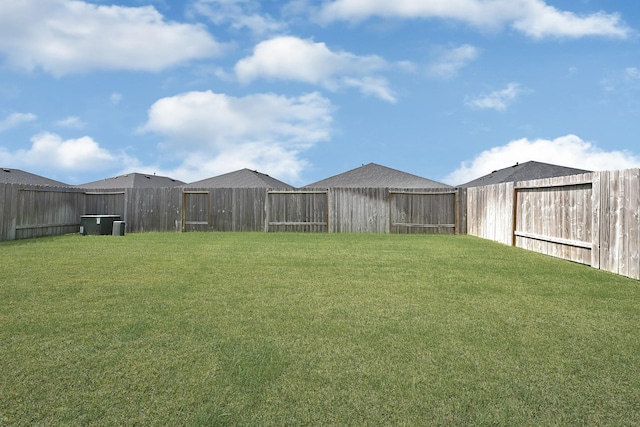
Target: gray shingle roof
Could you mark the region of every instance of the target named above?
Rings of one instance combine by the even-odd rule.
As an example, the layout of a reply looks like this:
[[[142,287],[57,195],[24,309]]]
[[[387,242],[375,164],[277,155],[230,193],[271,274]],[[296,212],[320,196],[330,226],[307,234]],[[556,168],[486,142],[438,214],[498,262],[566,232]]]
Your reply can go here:
[[[0,168],[0,183],[20,184],[39,185],[45,186],[68,187],[69,185],[61,182],[23,171],[19,169],[7,168]]]
[[[184,184],[184,182],[167,177],[147,174],[133,173],[123,175],[119,176],[82,184],[75,186],[80,188],[95,189],[137,188],[151,188],[174,187]]]
[[[345,172],[305,186],[304,188],[332,188],[347,187],[351,188],[355,187],[366,188],[450,188],[449,185],[418,176],[383,166],[374,163],[371,163]]]
[[[459,187],[473,187],[503,183],[564,176],[587,173],[592,171],[567,167],[534,161],[523,162],[503,169],[498,170],[486,175],[461,185]]]
[[[183,185],[184,188],[264,188],[288,190],[295,188],[288,184],[260,172],[246,168],[243,169],[202,180]]]

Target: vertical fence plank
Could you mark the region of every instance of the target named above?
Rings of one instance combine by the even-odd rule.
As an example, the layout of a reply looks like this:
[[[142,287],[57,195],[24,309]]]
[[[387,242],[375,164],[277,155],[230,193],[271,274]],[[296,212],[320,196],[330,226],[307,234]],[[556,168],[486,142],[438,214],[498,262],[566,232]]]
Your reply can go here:
[[[629,239],[627,233],[629,222],[629,203],[630,199],[629,194],[630,173],[631,171],[627,169],[620,172],[619,183],[619,193],[618,197],[619,211],[619,217],[616,229],[616,233],[618,237],[619,244],[618,263],[618,274],[628,276],[628,264],[630,256],[629,252]]]
[[[6,183],[0,183],[0,241],[7,240],[7,230],[9,221],[7,221],[9,203],[7,199],[10,184]]]
[[[8,184],[5,193],[5,205],[4,212],[5,216],[2,221],[5,223],[4,230],[5,228],[4,235],[7,240],[14,240],[16,237],[16,227],[18,220],[17,199],[18,195],[19,185],[15,184]]]
[[[592,192],[591,196],[592,212],[591,222],[592,240],[591,265],[593,267],[599,269],[601,268],[601,225],[602,217],[601,188],[602,172],[594,172],[592,180]]]
[[[629,259],[627,276],[636,279],[640,279],[640,169],[634,169],[630,171],[629,177],[628,192],[629,196],[628,201],[628,207],[629,211],[627,216],[628,220],[626,227],[628,243],[628,253]]]
[[[468,224],[468,193],[466,188],[458,188],[458,194],[457,192],[458,200],[458,222],[457,233],[461,235],[467,234]]]
[[[622,218],[621,212],[620,187],[620,171],[612,171],[610,175],[609,187],[610,209],[611,210],[609,235],[610,239],[609,258],[608,264],[611,272],[618,273],[619,267],[620,241],[618,231],[618,225]]]
[[[600,250],[601,254],[601,259],[600,263],[601,269],[608,271],[612,271],[610,259],[611,259],[611,227],[612,217],[610,192],[611,182],[611,173],[607,171],[601,173],[601,184],[600,188],[601,210],[600,237],[601,246]]]

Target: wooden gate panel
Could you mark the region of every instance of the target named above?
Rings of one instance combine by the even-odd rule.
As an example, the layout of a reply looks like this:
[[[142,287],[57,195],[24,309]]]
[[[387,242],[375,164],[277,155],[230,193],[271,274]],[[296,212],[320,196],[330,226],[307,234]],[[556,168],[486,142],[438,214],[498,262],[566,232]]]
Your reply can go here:
[[[390,205],[390,233],[433,234],[455,234],[457,230],[457,191],[448,190],[439,192],[430,191],[426,192],[394,191],[390,191],[389,201]]]
[[[182,231],[209,231],[209,226],[210,193],[207,191],[185,191],[183,194],[183,204]]]
[[[328,191],[271,191],[267,193],[265,229],[268,232],[285,231],[308,232],[328,232]]]

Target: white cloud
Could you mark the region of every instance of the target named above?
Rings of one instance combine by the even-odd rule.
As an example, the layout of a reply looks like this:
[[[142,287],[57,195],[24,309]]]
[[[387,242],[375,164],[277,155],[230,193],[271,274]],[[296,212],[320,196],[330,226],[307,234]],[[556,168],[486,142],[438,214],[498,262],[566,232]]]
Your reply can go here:
[[[566,11],[561,11],[540,0],[524,0],[525,12],[521,17],[514,20],[513,24],[514,28],[533,38],[555,37],[578,38],[586,36],[604,36],[620,38],[628,37],[630,31],[621,21],[620,15],[616,13],[610,14],[599,12],[588,15],[579,15]]]
[[[115,92],[111,94],[110,98],[110,102],[114,105],[118,105],[121,101],[123,99],[123,95],[121,93]]]
[[[471,45],[466,44],[461,46],[448,50],[440,54],[439,58],[427,67],[428,74],[436,77],[445,78],[450,78],[455,76],[460,69],[464,67],[477,58],[479,54],[479,50],[475,47]]]
[[[552,140],[544,139],[529,140],[525,138],[512,141],[503,146],[498,146],[480,153],[471,160],[463,162],[460,167],[448,175],[443,181],[453,185],[459,185],[470,181],[492,172],[515,164],[530,161],[535,161],[594,171],[627,169],[640,167],[640,155],[625,151],[606,151],[600,148],[596,144],[583,140],[577,136],[569,134]]]
[[[260,78],[298,81],[318,85],[330,90],[337,90],[344,87],[359,87],[364,94],[372,94],[390,102],[395,102],[396,100],[385,79],[371,75],[389,65],[383,59],[375,55],[361,56],[346,52],[333,52],[325,44],[290,36],[280,36],[262,42],[255,46],[253,55],[239,61],[235,66],[235,72],[238,79],[242,82],[247,83]]]
[[[76,129],[81,129],[85,127],[86,123],[84,122],[79,118],[75,116],[71,116],[56,122],[56,125],[67,128]]]
[[[210,57],[220,52],[220,46],[202,26],[169,22],[152,6],[141,7],[103,6],[76,0],[22,0],[0,2],[0,51],[12,66],[31,70],[39,68],[58,76],[95,69],[113,69],[157,71],[195,59]]]
[[[231,28],[239,30],[246,29],[257,35],[261,35],[278,33],[285,30],[286,24],[275,19],[268,14],[260,13],[260,2],[249,0],[197,0],[192,6],[194,12],[203,15],[216,25],[223,25],[228,24]]]
[[[43,132],[31,137],[32,146],[27,149],[20,149],[14,152],[0,147],[0,164],[5,164],[50,170],[79,171],[89,171],[104,170],[119,166],[124,162],[131,161],[124,155],[116,155],[103,148],[90,137],[86,136],[76,139],[63,140],[59,135],[48,132]]]
[[[315,92],[294,98],[270,94],[257,94],[244,97],[234,97],[207,91],[203,92],[190,92],[158,100],[150,108],[147,121],[138,131],[158,133],[166,138],[160,147],[172,154],[181,164],[171,174],[185,180],[194,181],[245,167],[265,171],[284,180],[296,181],[307,162],[299,155],[317,143],[329,139],[332,107],[329,101]]]
[[[30,113],[13,113],[8,116],[0,121],[0,132],[19,126],[24,123],[26,123],[37,119],[37,115]]]
[[[319,13],[319,20],[326,22],[338,20],[359,21],[375,16],[383,17],[416,18],[435,18],[461,21],[478,28],[498,28],[508,25],[532,38],[557,37],[577,38],[587,36],[603,36],[623,38],[627,37],[631,31],[621,20],[619,14],[599,12],[586,15],[580,15],[567,11],[563,11],[548,5],[542,0],[401,0],[390,1],[384,0],[337,0],[325,3]]]
[[[633,67],[629,67],[625,69],[626,76],[628,79],[635,80],[639,80],[640,78],[640,70],[637,68]]]
[[[393,91],[388,86],[386,79],[377,77],[369,77],[365,76],[360,78],[344,77],[341,82],[344,86],[357,88],[365,95],[370,95],[381,99],[391,103],[396,103],[397,100]]]
[[[508,84],[506,88],[501,90],[495,91],[487,95],[483,95],[477,98],[465,101],[467,105],[475,108],[486,109],[494,109],[498,111],[504,111],[522,92],[520,85],[512,82]]]

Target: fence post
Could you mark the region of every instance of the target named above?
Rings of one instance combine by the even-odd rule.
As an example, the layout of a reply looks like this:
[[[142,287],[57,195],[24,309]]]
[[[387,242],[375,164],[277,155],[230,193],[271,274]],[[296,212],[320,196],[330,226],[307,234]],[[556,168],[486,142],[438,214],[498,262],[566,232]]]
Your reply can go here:
[[[330,218],[330,214],[329,212],[331,208],[330,201],[329,189],[327,189],[326,196],[325,218],[326,226],[326,232],[329,233],[330,231],[330,221],[329,223]]]
[[[266,192],[265,201],[265,218],[264,231],[267,232],[269,231],[269,224],[270,220],[269,216],[270,206],[270,192],[268,191]]]
[[[511,239],[511,246],[515,247],[516,245],[517,218],[518,194],[517,182],[513,184],[512,199],[512,216]]]

